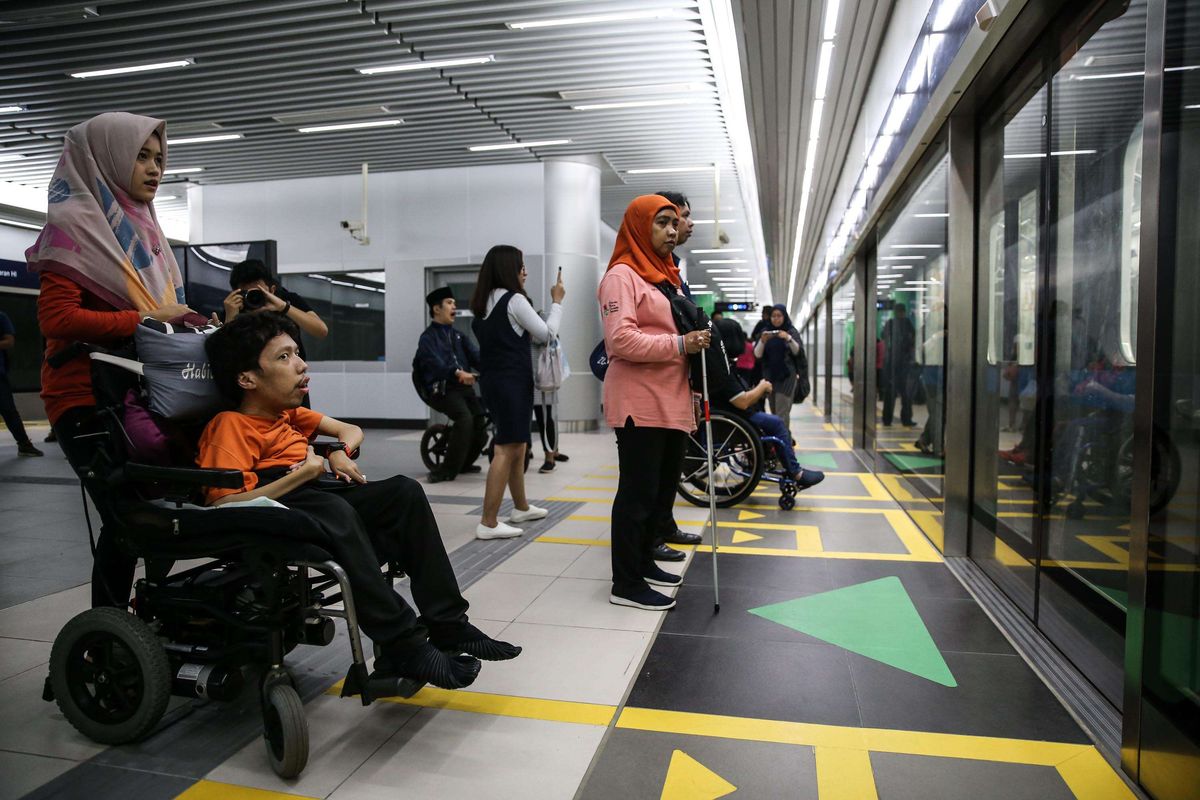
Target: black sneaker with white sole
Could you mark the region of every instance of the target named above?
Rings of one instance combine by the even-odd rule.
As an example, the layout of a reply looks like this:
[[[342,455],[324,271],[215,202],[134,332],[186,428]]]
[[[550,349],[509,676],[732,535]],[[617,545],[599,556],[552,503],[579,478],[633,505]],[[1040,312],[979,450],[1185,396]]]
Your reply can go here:
[[[653,586],[658,586],[671,587],[680,585],[683,579],[678,575],[671,573],[653,565],[651,573],[643,576],[647,583]]]
[[[610,604],[648,610],[660,611],[672,609],[676,604],[676,600],[652,589],[648,589],[628,595],[619,594],[614,591],[610,594]]]

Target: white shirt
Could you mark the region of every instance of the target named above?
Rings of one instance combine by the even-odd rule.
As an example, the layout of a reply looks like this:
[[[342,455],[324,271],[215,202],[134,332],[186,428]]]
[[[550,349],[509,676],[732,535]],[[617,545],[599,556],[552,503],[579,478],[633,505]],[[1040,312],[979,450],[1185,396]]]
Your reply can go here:
[[[527,330],[535,342],[544,343],[557,335],[561,323],[562,308],[559,303],[552,303],[547,319],[543,321],[536,312],[527,298],[522,294],[514,293],[508,304],[507,315],[514,332],[519,336]],[[491,294],[487,304],[485,318],[490,315],[495,306],[509,290],[498,287]]]

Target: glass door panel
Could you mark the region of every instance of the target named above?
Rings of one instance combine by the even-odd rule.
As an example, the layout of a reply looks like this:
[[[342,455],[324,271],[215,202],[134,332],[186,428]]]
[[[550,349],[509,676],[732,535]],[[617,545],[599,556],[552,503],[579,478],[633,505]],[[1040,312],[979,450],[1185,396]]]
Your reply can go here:
[[[1194,798],[1200,785],[1200,314],[1200,223],[1200,198],[1194,177],[1200,174],[1200,71],[1193,67],[1200,64],[1200,0],[1173,0],[1166,5],[1162,159],[1161,170],[1157,320],[1155,346],[1155,395],[1151,449],[1149,556],[1141,666],[1140,743],[1139,781],[1158,800]]]
[[[1039,582],[1038,624],[1116,706],[1121,704],[1128,574],[1136,365],[1131,331],[1136,331],[1136,296],[1129,291],[1136,284],[1140,229],[1144,46],[1146,31],[1146,1],[1133,0],[1123,14],[1105,22],[1056,72],[1050,85],[1049,156],[1040,160],[1050,189],[1049,260],[1052,300],[1046,319],[1048,339],[1042,353],[1050,366],[1042,383],[1048,411],[1044,433],[1048,455],[1042,466],[1047,472]],[[1120,70],[1109,68],[1119,58]]]
[[[834,406],[833,422],[838,432],[849,444],[853,439],[853,415],[854,401],[853,370],[855,318],[854,313],[855,287],[851,277],[835,289],[833,296],[833,362],[832,366],[833,384],[832,394]]]
[[[1045,153],[1045,120],[1048,92],[1044,86],[1013,93],[1018,97],[982,123],[980,137],[980,225],[978,266],[985,299],[979,318],[977,385],[974,524],[969,553],[1031,618],[1035,612],[1035,520],[1037,510],[1034,467],[1038,450],[1037,318],[1041,256],[1041,199],[1044,195],[1040,153]]]

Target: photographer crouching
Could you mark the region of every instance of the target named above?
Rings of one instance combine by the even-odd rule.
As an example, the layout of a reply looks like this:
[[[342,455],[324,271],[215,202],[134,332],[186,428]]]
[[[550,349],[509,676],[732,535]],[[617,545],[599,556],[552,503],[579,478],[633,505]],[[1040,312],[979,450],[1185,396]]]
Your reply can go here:
[[[263,262],[257,259],[250,259],[234,265],[230,274],[230,285],[232,290],[223,301],[225,323],[229,323],[241,313],[254,313],[264,311],[272,311],[282,313],[305,334],[323,340],[328,334],[328,327],[300,295],[290,292],[280,285]],[[302,341],[298,343],[300,359],[306,360],[305,349]],[[309,395],[304,395],[303,407],[311,407]]]

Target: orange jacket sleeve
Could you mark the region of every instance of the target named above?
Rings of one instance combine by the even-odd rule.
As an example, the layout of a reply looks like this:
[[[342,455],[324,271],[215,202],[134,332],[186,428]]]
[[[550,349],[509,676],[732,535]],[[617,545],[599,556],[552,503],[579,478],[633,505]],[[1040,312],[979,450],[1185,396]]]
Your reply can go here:
[[[42,334],[48,339],[71,341],[106,341],[131,336],[140,322],[141,313],[133,310],[109,311],[88,309],[83,306],[83,289],[70,279],[55,273],[41,272],[41,292],[38,299],[38,318]]]

